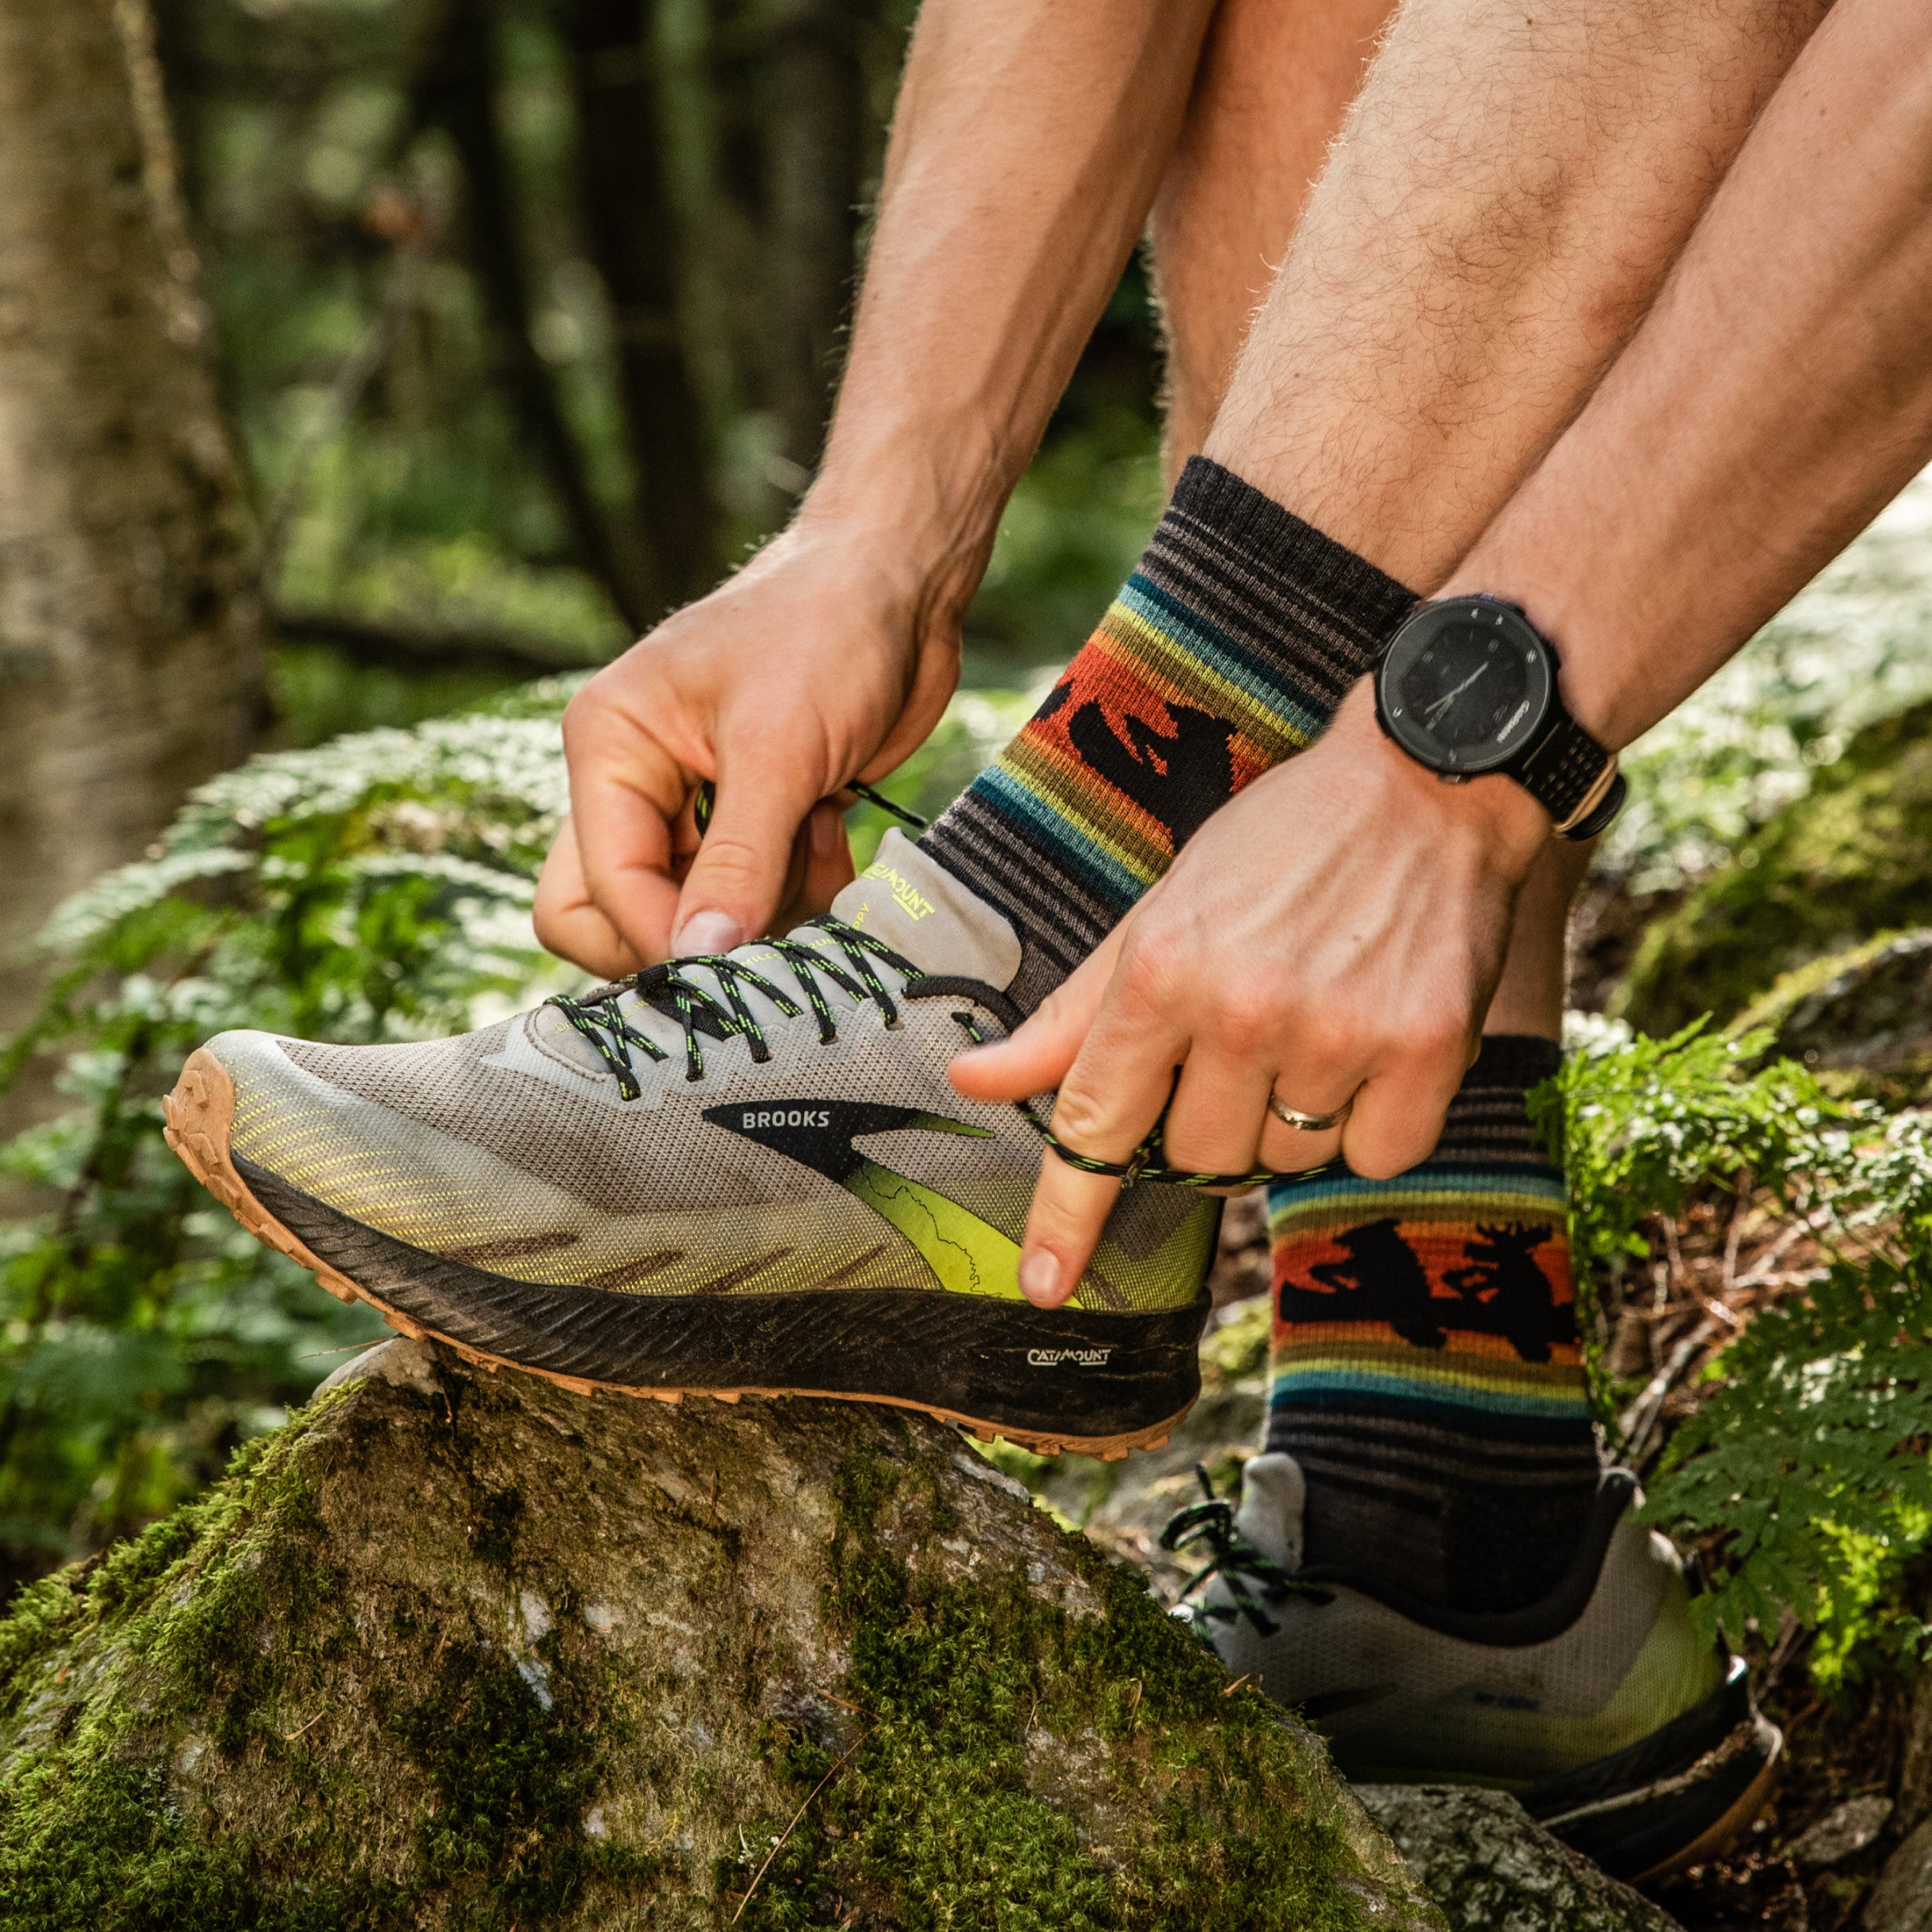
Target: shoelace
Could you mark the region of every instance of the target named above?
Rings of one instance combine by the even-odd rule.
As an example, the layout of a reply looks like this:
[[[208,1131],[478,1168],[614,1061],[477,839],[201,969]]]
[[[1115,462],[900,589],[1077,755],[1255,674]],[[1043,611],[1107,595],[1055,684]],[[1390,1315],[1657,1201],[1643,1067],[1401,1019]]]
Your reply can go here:
[[[654,968],[583,1001],[559,997],[553,1001],[596,1048],[616,1076],[622,1098],[636,1100],[642,1092],[629,1052],[634,1046],[660,1063],[669,1055],[619,1013],[615,1003],[621,993],[634,988],[643,997],[668,991],[685,1031],[688,1080],[703,1078],[703,1059],[696,1035],[706,1023],[722,1037],[741,1032],[750,1040],[754,1063],[769,1060],[770,1051],[734,981],[754,986],[791,1018],[801,1011],[761,976],[723,956],[696,956]],[[1124,1191],[1141,1179],[1198,1190],[1245,1189],[1283,1179],[1301,1180],[1346,1165],[1338,1158],[1321,1168],[1288,1174],[1260,1168],[1238,1174],[1180,1170],[1165,1164],[1160,1121],[1125,1162],[1112,1162],[1080,1153],[1063,1141],[1028,1101],[1020,1101],[1018,1110],[1061,1160],[1077,1170],[1121,1179]],[[907,976],[918,969],[873,939],[828,917],[810,922],[832,934],[858,967],[865,983],[863,993],[815,951],[787,939],[765,943],[799,972],[794,952],[802,952],[856,1000],[869,996],[879,1002],[892,1025],[897,1011],[868,965],[853,953],[846,936]],[[861,782],[844,788],[919,832],[931,822]],[[808,970],[799,980],[819,1025],[821,1043],[832,1043],[837,1030]],[[730,1003],[729,1009],[680,975],[679,968],[702,963],[716,976]],[[708,778],[698,782],[693,804],[695,827],[702,838],[715,811],[716,786]],[[969,1013],[952,1014],[976,1046],[986,1038]],[[922,997],[909,985],[901,989],[909,997]],[[609,1013],[589,1009],[609,1004]]]
[[[1333,1592],[1303,1581],[1257,1549],[1238,1530],[1233,1505],[1215,1494],[1208,1472],[1197,1465],[1196,1473],[1207,1499],[1182,1509],[1165,1525],[1159,1539],[1162,1547],[1176,1554],[1204,1542],[1209,1551],[1208,1560],[1180,1592],[1183,1600],[1218,1574],[1222,1579],[1232,1599],[1231,1604],[1203,1605],[1195,1611],[1196,1618],[1227,1622],[1245,1615],[1261,1636],[1275,1636],[1281,1627],[1263,1606],[1298,1596],[1319,1604],[1333,1601]]]
[[[654,1063],[668,1060],[670,1051],[634,1025],[620,1008],[621,996],[630,991],[677,1019],[684,1034],[687,1080],[705,1077],[700,1032],[720,1039],[741,1036],[747,1040],[754,1063],[770,1060],[771,1050],[745,993],[748,988],[762,995],[787,1018],[797,1018],[806,1009],[755,968],[729,955],[699,955],[657,964],[585,998],[557,997],[551,1002],[597,1051],[614,1076],[623,1099],[635,1100],[642,1093],[631,1052],[638,1048]],[[822,1044],[836,1040],[837,1026],[817,976],[823,976],[859,1004],[870,1000],[890,1027],[898,1022],[898,1008],[871,964],[875,958],[910,979],[919,977],[919,968],[877,939],[828,916],[807,923],[826,934],[846,959],[843,967],[820,948],[791,937],[760,943],[784,961],[816,1021]],[[716,983],[716,993],[688,976],[689,968],[705,968]]]
[[[844,788],[861,799],[894,817],[914,831],[929,829],[931,821],[865,784],[854,781]],[[707,832],[715,809],[716,788],[712,781],[707,779],[699,781],[693,802],[694,822],[700,838]]]

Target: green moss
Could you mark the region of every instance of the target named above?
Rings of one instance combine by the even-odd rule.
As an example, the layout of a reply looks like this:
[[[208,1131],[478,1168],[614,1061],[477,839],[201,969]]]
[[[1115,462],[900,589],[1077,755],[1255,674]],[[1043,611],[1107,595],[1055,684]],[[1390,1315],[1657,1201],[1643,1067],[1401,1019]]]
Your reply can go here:
[[[611,1742],[594,1699],[558,1670],[554,1644],[539,1645],[547,1707],[516,1666],[464,1644],[445,1647],[434,1690],[394,1721],[396,1735],[431,1782],[435,1801],[419,1827],[418,1865],[422,1872],[481,1880],[484,1904],[465,1922],[480,1928],[555,1923],[592,1884],[617,1882],[648,1887],[664,1868],[663,1862],[588,1837],[581,1821],[600,1794]]]
[[[392,1718],[391,1732],[431,1794],[415,1829],[413,1870],[399,1883],[353,1872],[374,1821],[353,1801],[340,1817],[316,1768],[280,1727],[281,1714],[355,1638],[341,1607],[303,1442],[326,1404],[238,1455],[227,1482],[91,1566],[49,1579],[25,1594],[0,1629],[0,1652],[15,1702],[83,1637],[106,1649],[112,1683],[58,1741],[19,1752],[0,1800],[0,1921],[12,1932],[177,1926],[207,1932],[334,1932],[350,1926],[398,1932],[419,1924],[427,1902],[460,1887],[468,1897],[460,1922],[479,1931],[556,1922],[593,1882],[649,1886],[658,1863],[588,1837],[581,1819],[597,1794],[609,1721],[601,1710],[601,1683],[576,1683],[547,1639],[541,1697],[512,1662],[462,1643],[438,1646],[438,1672],[423,1695]],[[154,1745],[191,1726],[208,1735],[228,1763],[254,1752],[284,1765],[296,1811],[312,1803],[324,1822],[304,1835],[314,1864],[298,1875],[183,1813]],[[485,1500],[477,1518],[477,1546],[507,1563],[522,1505],[510,1491]]]
[[[1364,1922],[1335,1877],[1356,1868],[1336,1824],[1292,1798],[1306,1777],[1303,1747],[1271,1706],[1255,1696],[1229,1696],[1219,1663],[1154,1604],[1137,1579],[1078,1542],[1066,1551],[1102,1613],[1080,1617],[1034,1595],[1021,1567],[983,1563],[971,1581],[939,1581],[907,1567],[889,1549],[880,1525],[890,1512],[895,1534],[924,1539],[932,1500],[928,1484],[873,1455],[853,1455],[839,1472],[837,1550],[827,1613],[848,1637],[850,1669],[840,1695],[858,1713],[842,1760],[821,1743],[781,1758],[805,1798],[827,1779],[770,1863],[745,1911],[745,1925],[776,1929],[838,1922],[851,1909],[919,1931],[985,1924],[1007,1932],[1070,1932],[1184,1925],[1195,1932],[1347,1927]],[[757,1861],[727,1867],[720,1884],[742,1893]],[[1109,1825],[1108,1806],[1132,1809],[1137,1823]],[[1237,1800],[1236,1792],[1269,1794],[1265,1804]]]
[[[1266,1364],[1271,1339],[1274,1308],[1272,1295],[1259,1295],[1249,1302],[1231,1317],[1216,1326],[1203,1340],[1201,1351],[1204,1374],[1224,1381],[1237,1380],[1261,1373]]]
[[[1612,1010],[1653,1034],[1666,1034],[1707,1012],[1728,1020],[1783,974],[1879,933],[1932,923],[1932,704],[1913,708],[1860,733],[1839,760],[1818,774],[1806,795],[1772,819],[1674,913],[1650,930],[1612,1004]]]

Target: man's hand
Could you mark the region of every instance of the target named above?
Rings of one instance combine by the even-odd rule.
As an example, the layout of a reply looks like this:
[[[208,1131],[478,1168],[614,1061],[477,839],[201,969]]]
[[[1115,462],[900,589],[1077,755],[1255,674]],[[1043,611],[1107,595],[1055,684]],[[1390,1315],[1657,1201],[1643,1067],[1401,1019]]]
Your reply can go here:
[[[924,584],[897,572],[890,546],[817,529],[804,517],[712,595],[675,614],[584,686],[564,714],[572,811],[548,856],[536,897],[535,927],[541,943],[594,972],[613,977],[677,952],[718,952],[824,907],[852,873],[835,795],[852,781],[882,776],[919,745],[936,723],[958,678],[957,615],[933,609]],[[691,815],[696,785],[708,777],[717,784],[715,812],[700,845]]]
[[[1124,1163],[1163,1115],[1166,1163],[1215,1173],[1307,1168],[1341,1153],[1358,1174],[1385,1179],[1426,1158],[1479,1044],[1482,1023],[1506,952],[1517,890],[1550,834],[1548,815],[1510,779],[1496,778],[1451,787],[1410,761],[1379,733],[1366,683],[1352,692],[1315,746],[1250,785],[1212,818],[1120,928],[1009,1040],[960,1056],[952,1074],[960,1092],[983,1100],[1010,1100],[1058,1088],[1053,1131],[1072,1150]],[[1075,1287],[1119,1190],[1117,1182],[1075,1170],[1048,1151],[1034,1199],[1020,1268],[1022,1288],[1038,1306],[1058,1306]],[[1317,1134],[1287,1127],[1268,1112],[1271,1092],[1290,1108],[1315,1116],[1354,1104],[1340,1129]]]

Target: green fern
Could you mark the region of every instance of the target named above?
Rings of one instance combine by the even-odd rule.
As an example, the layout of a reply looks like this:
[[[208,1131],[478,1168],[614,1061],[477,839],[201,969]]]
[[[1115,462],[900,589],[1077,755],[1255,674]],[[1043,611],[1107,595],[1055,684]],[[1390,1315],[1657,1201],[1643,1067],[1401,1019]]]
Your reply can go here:
[[[1532,1103],[1546,1133],[1558,1138],[1570,1170],[1574,1254],[1583,1288],[1622,1261],[1649,1256],[1641,1225],[1651,1216],[1679,1214],[1698,1187],[1748,1176],[1808,1223],[1831,1261],[1824,1278],[1758,1314],[1715,1360],[1716,1385],[1674,1435],[1649,1486],[1648,1517],[1718,1552],[1710,1591],[1698,1601],[1699,1616],[1737,1642],[1752,1624],[1773,1631],[1788,1612],[1818,1628],[1814,1674],[1831,1682],[1874,1637],[1894,1651],[1917,1643],[1920,1627],[1887,1594],[1932,1537],[1932,1472],[1923,1448],[1932,1431],[1932,1145],[1925,1117],[1832,1100],[1803,1067],[1783,1059],[1762,1066],[1763,1037],[1728,1041],[1698,1025],[1663,1041],[1599,1029]],[[1600,1414],[1610,1410],[1600,1372],[1593,1376]]]

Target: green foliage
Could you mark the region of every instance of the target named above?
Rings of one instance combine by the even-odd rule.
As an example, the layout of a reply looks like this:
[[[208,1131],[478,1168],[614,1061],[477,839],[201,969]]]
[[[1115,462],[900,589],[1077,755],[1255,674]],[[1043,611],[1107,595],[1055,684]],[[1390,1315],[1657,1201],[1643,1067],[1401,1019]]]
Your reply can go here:
[[[1758,828],[1675,911],[1649,930],[1616,997],[1616,1009],[1649,1031],[1667,1031],[1701,1011],[1732,1016],[1781,974],[1883,932],[1932,923],[1932,872],[1924,860],[1932,835],[1932,704],[1921,704],[1867,728],[1835,762],[1815,774],[1806,793]]]
[[[382,1332],[373,1313],[332,1302],[303,1271],[237,1229],[163,1145],[159,1102],[191,1050],[218,1030],[245,1026],[349,1042],[435,1036],[469,1028],[580,980],[537,948],[528,922],[535,878],[568,793],[557,720],[572,686],[551,680],[502,696],[468,714],[261,758],[198,791],[150,857],[109,875],[61,910],[48,935],[64,965],[44,1011],[12,1055],[56,1054],[76,1110],[0,1150],[4,1170],[31,1191],[39,1210],[0,1227],[0,1539],[15,1580],[129,1532],[213,1479],[237,1441],[278,1422],[349,1350]],[[939,810],[1012,733],[1030,706],[1024,694],[995,691],[962,695],[927,744],[887,782],[891,795],[928,815]],[[853,813],[854,855],[865,864],[890,819],[869,807]]]
[[[372,1315],[319,1297],[304,1274],[239,1232],[162,1145],[159,1101],[194,1045],[237,1025],[351,1042],[427,1035],[457,1030],[555,980],[527,927],[534,877],[565,795],[555,718],[567,691],[557,685],[467,716],[259,759],[198,791],[150,858],[112,874],[62,910],[49,935],[65,965],[42,1014],[12,1056],[58,1051],[76,1112],[17,1137],[0,1158],[41,1209],[0,1228],[0,1534],[16,1576],[125,1533],[209,1480],[237,1439],[277,1422],[345,1350],[381,1331]]]
[[[1859,1118],[1856,1110],[1827,1096],[1805,1068],[1785,1060],[1748,1075],[1766,1041],[1761,1033],[1736,1039],[1711,1033],[1700,1021],[1662,1040],[1610,1028],[1578,1042],[1560,1075],[1532,1096],[1532,1117],[1541,1131],[1562,1148],[1571,1192],[1572,1263],[1586,1283],[1601,1268],[1649,1252],[1639,1225],[1652,1215],[1678,1213],[1693,1188],[1715,1176],[1728,1179],[1746,1170],[1770,1184],[1809,1171],[1818,1159],[1827,1131]]]
[[[1724,1533],[1728,1575],[1711,1609],[1732,1640],[1741,1641],[1748,1618],[1774,1630],[1785,1608],[1824,1629],[1827,1641],[1814,1665],[1828,1681],[1843,1674],[1850,1646],[1904,1564],[1932,1539],[1932,1255],[1917,1252],[1903,1268],[1882,1258],[1862,1269],[1841,1261],[1801,1295],[1759,1313],[1723,1356],[1726,1386],[1702,1405],[1672,1438],[1653,1506],[1683,1534]],[[1916,1644],[1919,1630],[1901,1618],[1873,1633],[1898,1652]]]
[[[1699,1024],[1660,1042],[1600,1024],[1532,1103],[1546,1133],[1561,1135],[1570,1173],[1574,1252],[1582,1285],[1649,1249],[1640,1225],[1649,1215],[1678,1213],[1699,1185],[1747,1179],[1773,1191],[1831,1257],[1823,1277],[1757,1315],[1716,1359],[1720,1383],[1674,1436],[1650,1488],[1649,1514],[1715,1552],[1714,1588],[1698,1603],[1699,1614],[1737,1640],[1750,1620],[1772,1629],[1786,1610],[1820,1629],[1812,1664],[1822,1682],[1837,1682],[1871,1646],[1898,1655],[1916,1645],[1919,1632],[1887,1594],[1907,1565],[1932,1543],[1932,1121],[1914,1112],[1888,1118],[1872,1104],[1831,1100],[1805,1069],[1785,1059],[1754,1067],[1766,1036],[1724,1039]],[[1600,1368],[1593,1377],[1600,1410],[1615,1435]]]

